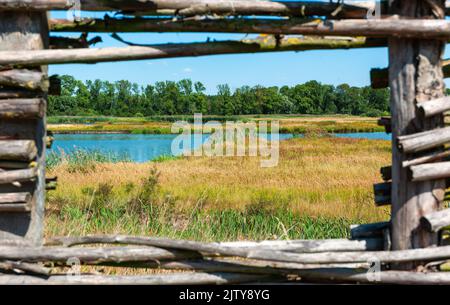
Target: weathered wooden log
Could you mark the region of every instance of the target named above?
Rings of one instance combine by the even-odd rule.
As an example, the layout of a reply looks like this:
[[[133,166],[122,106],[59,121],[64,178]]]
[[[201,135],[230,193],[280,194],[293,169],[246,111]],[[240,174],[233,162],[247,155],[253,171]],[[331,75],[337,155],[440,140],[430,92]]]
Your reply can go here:
[[[30,201],[31,195],[30,193],[22,192],[20,193],[0,193],[0,205],[5,204],[23,203],[27,203]]]
[[[414,159],[408,160],[403,161],[402,164],[403,167],[407,167],[415,165],[419,165],[425,163],[442,160],[443,159],[450,156],[450,150],[445,150],[447,151],[437,152],[433,152],[423,156]]]
[[[351,236],[351,239],[372,238],[376,238],[384,236],[383,235],[383,231],[384,229],[389,227],[389,222],[379,222],[377,223],[362,224],[352,225],[351,228],[350,232]]]
[[[391,122],[391,118],[389,117],[381,117],[377,122],[378,125],[380,126],[384,126],[385,128],[385,132],[387,133],[391,133],[392,131]]]
[[[92,275],[66,276],[68,275],[54,275],[47,277],[42,277],[26,275],[0,275],[0,284],[43,285],[110,285],[205,285],[236,284],[245,283],[279,281],[286,278],[275,277],[272,275],[268,275],[223,273],[198,273],[184,272],[182,273],[161,274],[130,276],[114,276]]]
[[[392,179],[392,167],[390,166],[387,166],[380,168],[380,173],[384,181],[388,181]]]
[[[0,140],[0,160],[21,161],[30,161],[35,158],[37,153],[37,149],[34,141],[30,140]],[[0,100],[0,105],[2,103]]]
[[[0,52],[0,64],[23,65],[53,64],[76,63],[92,63],[99,62],[164,58],[215,55],[222,54],[297,51],[316,49],[334,49],[354,47],[365,47],[367,44],[365,38],[349,38],[339,39],[308,37],[300,37],[296,38],[289,38],[278,40],[274,38],[264,39],[253,39],[238,41],[230,41],[203,43],[177,44],[167,44],[147,46],[134,46],[118,48],[78,49],[56,50],[45,50],[22,52]]]
[[[397,136],[397,146],[400,152],[407,153],[414,153],[422,151],[433,148],[439,147],[449,142],[450,142],[450,127],[445,127],[413,134],[402,136]]]
[[[32,264],[20,262],[8,261],[1,261],[0,264],[0,271],[11,271],[21,273],[42,275],[47,276],[50,274],[50,270],[37,264]]]
[[[425,215],[421,218],[421,224],[428,230],[432,232],[437,232],[446,227],[450,227],[450,209],[446,209],[439,211],[435,212]]]
[[[32,179],[36,178],[37,172],[36,168],[31,168],[27,169],[14,170],[4,171],[0,171],[0,184],[5,184],[17,182],[28,181]]]
[[[289,34],[320,36],[346,36],[385,37],[393,36],[410,37],[425,39],[435,38],[438,39],[446,39],[450,38],[450,23],[444,20],[402,19],[388,18],[390,19],[362,20],[355,19],[343,20],[299,19],[288,19],[276,20],[272,18],[265,19],[221,19],[186,21],[176,21],[164,20],[164,22],[148,20],[149,21],[134,24],[133,32],[139,30],[148,32],[152,30],[156,32],[166,31],[179,32],[217,32],[240,33]],[[95,22],[89,23],[89,20],[80,30],[88,30],[89,24],[101,30],[110,25],[102,25],[100,20],[98,27]],[[119,32],[126,31],[127,27],[131,28],[130,24],[123,22],[121,27],[111,28]],[[56,23],[63,24],[63,21],[55,22],[54,28],[57,28]]]
[[[24,169],[32,167],[35,167],[35,162],[28,162],[10,161],[4,161],[0,160],[0,169]]]
[[[37,93],[39,92],[21,89],[1,88],[0,91],[0,99],[10,99],[29,98],[35,98],[42,94]]]
[[[0,204],[0,213],[24,213],[29,212],[31,211],[31,207],[29,203],[16,203],[12,204]]]
[[[446,162],[441,162],[426,164],[417,165],[409,167],[408,175],[412,182],[433,180],[445,178],[450,178],[450,162],[448,161]]]
[[[312,264],[317,264],[352,263],[377,261],[381,263],[405,263],[417,261],[433,261],[449,259],[450,257],[450,246],[443,246],[441,247],[405,250],[389,251],[383,251],[347,252],[333,252],[311,253],[292,253],[279,251],[257,250],[249,251],[245,257],[247,258],[264,260]]]
[[[14,99],[0,100],[0,118],[41,118],[45,113],[46,105],[43,99],[38,98],[36,99]]]
[[[74,2],[69,0],[0,0],[0,11],[4,10],[8,11],[12,11],[16,10],[21,11],[39,11],[60,10],[64,10],[69,9],[74,6]]]
[[[55,262],[63,264],[67,263],[68,259],[75,257],[82,263],[86,263],[93,264],[105,262],[129,262],[138,261],[161,260],[172,260],[196,258],[202,257],[195,251],[168,250],[152,247],[120,247],[98,248],[82,248],[48,247],[30,247],[26,248],[8,247],[0,246],[0,260],[17,260],[27,262]]]
[[[437,114],[441,114],[449,110],[450,110],[450,97],[445,96],[447,97],[444,97],[433,100],[420,103],[417,104],[417,108],[420,116],[424,118],[430,117]]]
[[[45,74],[41,72],[32,70],[20,69],[13,69],[7,70],[0,71],[0,86],[19,88],[30,90],[34,90],[47,91],[49,85],[48,80]],[[2,65],[8,66],[13,63],[4,62],[0,64]],[[28,51],[19,51],[25,53]],[[9,52],[7,51],[0,51],[3,52]],[[16,50],[11,52],[17,52]]]
[[[279,241],[243,242],[205,243],[189,241],[173,241],[166,239],[147,237],[139,237],[116,235],[91,235],[93,236],[73,237],[57,237],[46,240],[46,245],[60,245],[69,246],[91,244],[125,244],[132,245],[163,246],[169,248],[185,248],[186,243],[194,249],[199,248],[206,252],[216,251],[213,249],[236,249],[240,250],[257,249],[275,250],[293,252],[309,252],[313,253],[317,252],[334,251],[366,251],[370,250],[374,251],[382,249],[382,240],[378,239],[364,239],[351,241],[344,239],[316,240],[301,240]]]

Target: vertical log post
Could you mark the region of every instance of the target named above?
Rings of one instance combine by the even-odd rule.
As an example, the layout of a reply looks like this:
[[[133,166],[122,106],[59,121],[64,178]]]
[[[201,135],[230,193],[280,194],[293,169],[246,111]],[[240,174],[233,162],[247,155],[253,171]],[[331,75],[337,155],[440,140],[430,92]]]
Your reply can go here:
[[[425,119],[420,119],[416,113],[416,104],[444,96],[444,85],[441,59],[445,46],[444,41],[389,38],[389,80],[391,91],[392,130],[393,141],[392,150],[392,213],[391,217],[392,249],[398,250],[427,247],[437,245],[438,237],[436,233],[430,233],[420,226],[420,217],[439,209],[444,198],[445,186],[445,180],[438,180],[418,182],[409,182],[406,168],[402,168],[402,162],[415,157],[413,154],[405,154],[400,152],[395,144],[396,137],[433,129],[443,126],[443,116],[439,115]],[[431,0],[427,1],[415,0],[389,0],[391,13],[410,18],[426,18],[445,19],[445,0]],[[413,268],[413,265],[408,265],[397,268]]]
[[[28,82],[22,82],[18,79],[18,84],[0,84],[0,92],[10,92],[18,89],[26,93],[27,98],[41,98],[43,110],[41,115],[32,117],[17,112],[0,117],[0,136],[5,139],[34,141],[36,152],[33,156],[33,162],[36,166],[36,177],[19,182],[0,184],[0,194],[26,192],[31,195],[27,198],[29,209],[21,211],[15,209],[8,212],[0,212],[0,245],[6,241],[10,243],[16,241],[21,244],[25,243],[40,245],[42,241],[45,194],[45,146],[46,131],[45,116],[47,77],[47,67],[21,67],[20,76],[40,74],[42,77],[39,88],[30,88]],[[25,11],[0,11],[0,50],[35,50],[48,48],[48,29],[47,14],[43,12],[31,12]],[[0,172],[6,173],[18,169],[12,169],[0,165]],[[0,101],[7,104],[8,93]],[[7,70],[14,76],[18,70]],[[0,160],[4,162],[11,162],[7,160]]]

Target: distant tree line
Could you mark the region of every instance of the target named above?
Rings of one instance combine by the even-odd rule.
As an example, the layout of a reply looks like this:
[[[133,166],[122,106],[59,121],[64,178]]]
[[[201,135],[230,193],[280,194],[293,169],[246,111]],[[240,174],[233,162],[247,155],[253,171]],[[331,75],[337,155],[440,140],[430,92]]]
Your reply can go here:
[[[382,115],[389,112],[389,93],[388,89],[375,90],[369,87],[355,87],[345,84],[334,86],[312,81],[293,86],[272,87],[254,86],[243,86],[232,91],[228,84],[218,85],[216,94],[206,94],[204,85],[200,82],[194,82],[189,79],[184,79],[177,82],[171,81],[162,81],[143,86],[124,80],[113,82],[98,80],[82,82],[69,75],[60,76],[62,83],[62,91],[60,96],[50,96],[48,108],[50,115],[74,115],[78,116],[93,115],[118,116],[186,115],[200,113],[212,115],[280,114],[344,114],[374,116]]]

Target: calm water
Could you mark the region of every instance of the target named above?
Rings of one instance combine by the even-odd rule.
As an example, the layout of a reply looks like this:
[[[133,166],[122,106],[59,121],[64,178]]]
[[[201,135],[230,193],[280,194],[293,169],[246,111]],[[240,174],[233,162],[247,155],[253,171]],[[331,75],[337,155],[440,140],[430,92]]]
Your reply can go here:
[[[68,154],[75,149],[94,150],[121,156],[125,156],[135,162],[145,162],[163,155],[172,155],[171,150],[172,142],[178,135],[153,135],[125,134],[72,134],[68,135],[56,134],[52,150],[58,152],[63,151]],[[360,133],[336,134],[335,137],[378,139],[390,140],[390,135],[379,133]],[[280,140],[290,139],[294,136],[291,134],[280,134]],[[195,150],[200,145],[194,145],[193,140],[191,145]],[[206,141],[208,135],[203,135],[202,142]]]

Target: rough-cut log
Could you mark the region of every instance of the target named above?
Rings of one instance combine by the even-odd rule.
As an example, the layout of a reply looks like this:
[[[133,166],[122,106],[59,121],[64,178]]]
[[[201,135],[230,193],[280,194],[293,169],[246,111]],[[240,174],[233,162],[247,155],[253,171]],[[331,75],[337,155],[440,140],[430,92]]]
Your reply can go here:
[[[197,252],[189,251],[168,250],[152,247],[119,247],[97,248],[81,248],[37,247],[20,248],[14,247],[6,247],[0,246],[0,260],[18,260],[28,262],[56,262],[65,264],[69,258],[77,257],[83,263],[96,264],[106,262],[129,262],[138,261],[161,260],[177,260],[182,259],[197,258],[201,257]]]
[[[0,100],[0,118],[40,118],[44,116],[46,107],[44,99],[36,98],[38,99],[33,99],[14,99]]]
[[[416,261],[432,261],[450,259],[450,246],[440,247],[408,250],[363,252],[333,252],[311,253],[292,253],[279,251],[257,250],[249,251],[245,257],[247,258],[264,260],[289,262],[308,264],[322,264],[347,263],[370,262],[375,260],[381,263],[406,263]]]
[[[433,180],[445,178],[450,178],[450,162],[438,162],[436,163],[424,164],[412,166],[409,168],[410,172],[410,178],[413,182]]]
[[[403,153],[414,153],[422,151],[433,148],[439,147],[446,143],[450,142],[450,127],[436,129],[397,137],[397,146],[399,151]]]
[[[294,19],[283,20],[265,19],[225,19],[207,20],[183,21],[158,21],[151,23],[151,20],[144,23],[135,24],[134,33],[136,29],[148,31],[162,32],[167,31],[176,32],[215,32],[248,33],[283,34],[314,35],[323,36],[327,35],[348,36],[385,37],[393,36],[398,37],[413,37],[425,39],[435,38],[444,39],[450,38],[450,23],[444,20],[411,19],[407,20],[388,18],[390,19],[350,20]],[[120,32],[126,31],[132,27],[124,22],[121,27],[111,28]],[[98,27],[93,23],[94,31],[104,29],[110,25],[102,26],[101,20]],[[88,30],[89,22],[84,27],[80,27],[80,31]],[[55,23],[54,28],[63,31]],[[115,32],[110,29],[107,32]]]
[[[446,209],[444,210],[443,210],[431,213],[422,217],[421,222],[421,224],[425,226],[429,231],[433,232],[437,232],[446,227],[450,227],[450,209]]]
[[[24,161],[30,161],[35,158],[37,153],[37,149],[34,141],[30,140],[0,140],[0,160]],[[0,105],[2,102],[0,100]]]
[[[36,168],[32,168],[28,169],[16,170],[4,171],[0,171],[0,184],[6,184],[16,182],[28,181],[35,178],[37,174],[37,172]]]
[[[371,238],[375,238],[382,237],[383,235],[383,231],[384,229],[389,227],[389,223],[387,222],[380,222],[376,223],[364,224],[356,225],[352,225],[351,228],[351,239]]]
[[[278,41],[274,39],[254,39],[239,41],[231,41],[204,43],[180,44],[171,44],[147,46],[134,46],[118,48],[80,49],[28,51],[26,52],[19,51],[15,52],[0,52],[0,64],[25,65],[55,64],[76,63],[89,63],[115,61],[167,58],[240,53],[276,52],[287,51],[298,51],[314,49],[327,49],[346,48],[353,45],[365,46],[365,40],[358,38],[330,39],[320,39],[307,37],[305,38],[289,38]]]
[[[376,68],[378,69],[373,69],[370,71],[371,81],[371,86],[373,89],[377,89],[386,88],[389,86],[389,72],[388,68],[380,68],[382,69]],[[442,62],[442,68],[445,79],[450,77],[450,60],[446,60]]]
[[[31,195],[32,194],[24,192],[26,193],[21,192],[23,193],[4,193],[0,194],[0,205],[5,204],[24,203],[28,203],[31,197]]]
[[[286,278],[275,277],[271,275],[257,275],[255,274],[249,275],[229,273],[195,273],[186,272],[182,273],[161,274],[130,276],[115,276],[93,275],[81,275],[77,276],[57,275],[46,277],[41,277],[25,275],[0,275],[0,284],[33,285],[112,285],[212,285],[235,284],[254,282],[258,282],[279,281]]]
[[[14,69],[8,70],[0,71],[0,86],[12,87],[21,88],[29,90],[34,90],[47,91],[49,85],[48,80],[45,74],[38,71],[27,70],[23,69]],[[0,66],[3,65],[7,66],[11,64],[7,62],[2,62]],[[31,52],[32,51],[19,51],[23,53]],[[1,51],[0,53],[5,52],[9,52],[7,51]],[[11,52],[17,52],[16,50]]]
[[[384,181],[388,181],[392,179],[392,167],[390,166],[387,166],[380,168],[380,173]]]
[[[16,10],[23,11],[37,11],[58,10],[64,10],[69,9],[74,6],[74,1],[68,0],[0,0],[0,11],[3,10],[12,11]]]
[[[391,133],[392,131],[391,122],[391,118],[389,117],[381,117],[377,122],[378,125],[380,126],[384,126],[385,128],[385,132],[387,133]]]
[[[50,274],[50,270],[47,268],[40,266],[36,264],[32,264],[20,262],[8,261],[3,261],[1,262],[0,263],[0,271],[4,271],[11,272],[32,274],[48,276]]]
[[[434,162],[432,161],[442,160],[442,159],[450,156],[450,150],[446,150],[448,151],[438,152],[433,152],[429,154],[413,159],[403,161],[402,165],[403,167],[407,167],[415,165],[419,165],[425,163]]]
[[[449,110],[450,110],[450,97],[443,97],[437,99],[420,103],[417,104],[417,106],[419,113],[423,118],[430,117],[437,114],[441,114]]]
[[[24,213],[29,212],[31,211],[31,207],[29,203],[21,203],[19,204],[16,203],[12,204],[0,204],[0,213]]]
[[[442,59],[445,47],[445,40],[430,40],[408,39],[393,37],[389,39],[389,67],[390,107],[392,115],[392,135],[393,139],[430,130],[439,130],[443,125],[443,116],[436,116],[422,120],[416,113],[416,104],[439,98],[444,96],[445,83],[443,77]],[[429,232],[420,226],[420,217],[433,211],[440,209],[444,198],[445,190],[445,179],[429,181],[413,182],[408,179],[408,169],[403,167],[402,162],[411,158],[406,153],[434,147],[435,142],[430,145],[407,146],[403,145],[399,147],[396,142],[392,140],[392,186],[391,225],[392,249],[397,250],[415,249],[419,251],[427,251],[419,248],[438,246],[439,238],[438,234]],[[390,4],[390,13],[397,14],[402,18],[429,18],[439,22],[445,19],[445,7],[443,1],[397,0],[392,0]],[[394,265],[393,268],[411,269],[417,266],[421,262],[415,262],[412,264]],[[424,141],[433,140],[437,139],[425,137]],[[430,250],[437,252],[440,248]]]
[[[148,237],[139,237],[116,235],[91,235],[93,236],[73,237],[57,237],[46,240],[46,245],[60,245],[69,246],[89,244],[127,244],[132,245],[163,246],[169,248],[181,248],[185,249],[186,244],[191,245],[195,249],[201,248],[202,251],[209,252],[224,248],[243,250],[254,249],[260,249],[285,251],[294,252],[309,252],[313,253],[317,252],[334,251],[353,251],[382,250],[382,240],[378,239],[355,240],[353,241],[342,239],[320,240],[301,240],[279,241],[243,242],[207,243],[203,243],[188,241],[171,240]]]

